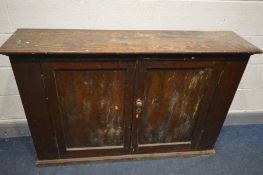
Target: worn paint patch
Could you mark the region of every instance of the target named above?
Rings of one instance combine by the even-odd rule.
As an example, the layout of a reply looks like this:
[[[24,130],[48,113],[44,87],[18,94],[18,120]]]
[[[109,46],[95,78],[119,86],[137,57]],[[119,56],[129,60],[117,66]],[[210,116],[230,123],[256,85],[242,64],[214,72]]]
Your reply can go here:
[[[169,107],[168,105],[168,110],[171,114],[173,110],[175,105],[178,101],[179,94],[178,93],[176,90],[174,90],[171,97],[170,98]]]
[[[200,96],[199,96],[197,101],[194,107],[194,109],[193,113],[192,118],[195,118],[198,110],[199,110],[200,103],[203,97],[203,95],[202,95]]]
[[[197,75],[194,75],[191,80],[189,85],[189,89],[197,88],[196,87],[199,81],[203,78],[205,71],[204,70],[200,70]]]

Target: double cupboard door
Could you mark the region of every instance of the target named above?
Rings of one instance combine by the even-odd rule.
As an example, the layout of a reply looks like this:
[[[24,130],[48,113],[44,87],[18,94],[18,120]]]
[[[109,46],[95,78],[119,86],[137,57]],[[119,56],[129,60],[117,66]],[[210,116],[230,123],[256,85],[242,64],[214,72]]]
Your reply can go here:
[[[160,60],[147,60],[139,59],[137,60],[103,60],[45,61],[41,63],[44,79],[44,85],[46,90],[49,112],[57,144],[58,151],[61,158],[78,157],[108,156],[125,154],[162,152],[192,150],[198,149],[198,143],[202,135],[202,130],[208,110],[219,80],[223,65],[221,61],[206,61]]]

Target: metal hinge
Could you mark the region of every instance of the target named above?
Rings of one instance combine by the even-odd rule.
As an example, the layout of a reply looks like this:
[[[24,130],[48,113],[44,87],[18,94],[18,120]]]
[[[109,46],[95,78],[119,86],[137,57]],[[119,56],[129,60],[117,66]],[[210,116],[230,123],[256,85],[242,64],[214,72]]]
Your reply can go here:
[[[221,81],[223,73],[225,72],[223,70],[220,74],[217,84],[219,85]]]
[[[56,150],[57,148],[57,153],[60,159],[60,153],[57,139],[56,134],[54,132],[54,137],[53,137],[55,144]]]

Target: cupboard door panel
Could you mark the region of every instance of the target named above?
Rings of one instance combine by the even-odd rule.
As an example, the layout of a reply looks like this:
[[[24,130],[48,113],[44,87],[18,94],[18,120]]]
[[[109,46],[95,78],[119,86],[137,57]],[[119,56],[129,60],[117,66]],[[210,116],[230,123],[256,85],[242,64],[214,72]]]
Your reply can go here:
[[[140,140],[139,144],[152,143],[164,143],[186,141],[191,141],[191,131],[192,131],[201,100],[205,94],[205,88],[206,80],[211,77],[211,69],[198,69],[190,70],[186,69],[182,70],[156,70],[152,69],[147,71],[145,93],[145,101],[141,126],[141,132],[139,140]]]
[[[143,90],[142,94],[143,100],[142,116],[139,120],[138,125],[138,140],[139,152],[146,152],[150,150],[149,147],[159,150],[166,149],[172,150],[181,149],[187,149],[193,146],[192,143],[193,133],[197,125],[197,120],[205,116],[209,108],[209,103],[216,87],[221,70],[220,68],[223,63],[209,62],[203,61],[197,62],[195,61],[186,63],[181,61],[157,61],[149,62],[145,61],[143,66],[144,76]]]
[[[132,107],[130,103],[133,93],[133,89],[131,79],[134,73],[134,64],[127,62],[118,63],[100,62],[101,63],[92,62],[84,63],[43,63],[47,75],[48,93],[48,97],[53,98],[49,101],[50,105],[51,114],[54,119],[54,127],[56,131],[59,145],[59,149],[62,155],[71,157],[75,155],[81,154],[81,156],[93,156],[117,154],[121,154],[130,149],[130,131]]]
[[[61,112],[63,117],[63,126],[67,148],[89,147],[112,146],[118,146],[123,145],[124,129],[124,104],[125,80],[126,82],[125,70],[57,70],[54,72]]]

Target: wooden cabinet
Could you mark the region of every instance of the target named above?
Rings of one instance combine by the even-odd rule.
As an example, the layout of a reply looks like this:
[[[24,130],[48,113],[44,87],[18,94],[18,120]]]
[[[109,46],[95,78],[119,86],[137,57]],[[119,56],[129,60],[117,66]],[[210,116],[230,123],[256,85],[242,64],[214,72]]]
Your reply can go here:
[[[40,164],[64,163],[76,161],[91,161],[173,156],[178,155],[192,155],[211,154],[216,140],[250,55],[261,52],[260,50],[231,32],[190,32],[170,31],[164,32],[154,31],[105,31],[20,29],[1,47],[0,52],[9,56],[15,76],[29,125]]]
[[[172,151],[183,149],[190,149],[194,146],[192,135],[197,124],[197,120],[202,118],[206,114],[220,76],[223,70],[222,67],[223,63],[219,61],[194,61],[190,62],[180,61],[150,61],[140,60],[136,62],[134,61],[100,61],[86,62],[88,61],[68,62],[43,62],[41,65],[43,69],[44,81],[47,91],[47,96],[49,104],[49,108],[54,124],[58,146],[62,157],[68,157],[76,155],[83,156],[110,155],[128,153],[143,153],[150,152],[154,150],[161,152]],[[140,99],[141,107],[135,104]]]

